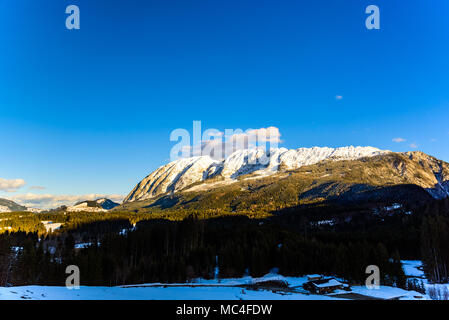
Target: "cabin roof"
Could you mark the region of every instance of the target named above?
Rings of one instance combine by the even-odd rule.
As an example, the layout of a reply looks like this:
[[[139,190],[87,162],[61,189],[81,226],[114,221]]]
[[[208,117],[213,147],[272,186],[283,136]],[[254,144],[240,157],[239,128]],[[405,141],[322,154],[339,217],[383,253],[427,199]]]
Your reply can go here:
[[[333,278],[327,278],[329,279],[324,279],[310,282],[313,284],[313,285],[319,288],[334,287],[338,286],[342,286],[343,284],[337,280]]]

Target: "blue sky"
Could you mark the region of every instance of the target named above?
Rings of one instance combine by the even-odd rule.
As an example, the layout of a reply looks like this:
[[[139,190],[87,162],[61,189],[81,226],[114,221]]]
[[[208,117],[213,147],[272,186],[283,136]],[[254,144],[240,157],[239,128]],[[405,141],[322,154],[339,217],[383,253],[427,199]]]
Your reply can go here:
[[[2,0],[0,4],[0,135],[0,179],[22,179],[27,183],[15,192],[0,192],[0,197],[16,197],[27,193],[54,195],[116,194],[126,195],[139,180],[167,161],[173,142],[169,141],[170,132],[177,128],[191,129],[193,120],[201,120],[203,128],[261,128],[271,126],[279,127],[285,147],[369,145],[395,151],[421,150],[449,162],[449,5],[448,1],[400,0],[377,1],[339,0],[330,1],[164,0],[139,1],[87,0],[50,1]],[[79,5],[81,15],[81,30],[65,29],[65,7],[71,4]],[[379,5],[381,30],[365,29],[365,7],[371,4]],[[403,138],[404,142],[393,142],[393,138]]]

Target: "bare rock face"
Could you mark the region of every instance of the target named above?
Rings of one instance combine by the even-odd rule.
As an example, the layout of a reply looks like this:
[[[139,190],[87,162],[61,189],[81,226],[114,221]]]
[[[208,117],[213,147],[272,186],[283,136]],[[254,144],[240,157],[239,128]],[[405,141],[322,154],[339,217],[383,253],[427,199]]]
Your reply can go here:
[[[208,156],[202,156],[182,159],[174,161],[157,169],[140,182],[136,186],[125,199],[124,202],[150,199],[162,194],[180,191],[195,184],[214,178],[225,180],[234,180],[243,175],[252,174],[258,177],[262,177],[284,171],[297,169],[303,166],[315,164],[325,160],[333,161],[348,160],[354,160],[391,153],[390,151],[386,151],[371,147],[356,147],[350,146],[338,148],[317,147],[311,148],[288,149],[284,148],[266,150],[258,148],[238,150],[222,161],[214,160]]]
[[[439,160],[422,152],[407,152],[406,154],[416,165],[416,167],[407,169],[406,170],[408,174],[413,176],[416,181],[415,184],[422,186],[436,199],[441,199],[449,197],[449,164],[441,160]]]

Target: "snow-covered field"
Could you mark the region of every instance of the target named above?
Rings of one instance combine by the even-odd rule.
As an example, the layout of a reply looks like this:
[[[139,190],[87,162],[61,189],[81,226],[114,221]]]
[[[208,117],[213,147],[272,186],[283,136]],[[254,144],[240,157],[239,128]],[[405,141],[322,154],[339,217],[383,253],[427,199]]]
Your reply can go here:
[[[410,278],[415,279],[419,282],[422,282],[426,290],[426,294],[433,299],[440,300],[449,300],[449,284],[431,284],[426,278],[424,272],[422,268],[422,262],[418,260],[403,260],[403,269],[406,276]]]
[[[68,289],[64,287],[40,286],[0,287],[0,300],[17,300],[26,299],[49,300],[330,300],[376,298],[383,299],[418,300],[428,299],[428,297],[413,291],[408,291],[397,288],[382,286],[377,290],[370,290],[363,286],[354,286],[350,292],[341,290],[329,295],[318,295],[308,294],[301,286],[307,281],[307,277],[286,277],[276,274],[269,274],[260,278],[245,277],[232,279],[218,279],[210,280],[198,279],[192,283],[168,284],[155,283],[114,287],[92,287],[82,286],[78,289]],[[245,286],[269,280],[281,280],[286,282],[289,286],[288,290],[260,290],[250,289]]]
[[[411,277],[422,279],[424,280],[425,278],[424,272],[422,269],[422,262],[419,260],[402,260],[402,265],[404,272],[406,276]]]
[[[28,286],[22,287],[0,288],[0,300],[34,299],[41,300],[311,300],[324,299],[328,300],[334,298],[323,296],[311,296],[300,294],[288,294],[286,295],[276,294],[269,291],[258,291],[248,290],[238,287],[208,287],[204,286],[190,287],[181,286],[177,287],[130,287],[126,288],[122,287],[82,287],[78,290],[70,290],[64,287]]]

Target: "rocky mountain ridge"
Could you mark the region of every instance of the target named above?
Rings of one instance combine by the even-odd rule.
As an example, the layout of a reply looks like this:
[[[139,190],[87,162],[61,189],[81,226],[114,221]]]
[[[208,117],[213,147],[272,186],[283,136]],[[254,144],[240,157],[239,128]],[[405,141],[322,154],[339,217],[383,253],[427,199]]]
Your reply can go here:
[[[267,150],[258,148],[238,150],[222,161],[213,160],[210,156],[200,156],[180,159],[169,163],[157,169],[140,182],[136,186],[125,199],[124,202],[150,199],[166,193],[172,193],[180,191],[195,184],[214,179],[231,183],[240,177],[250,174],[262,177],[285,171],[297,169],[303,166],[315,164],[325,160],[335,161],[346,160],[353,160],[390,153],[390,151],[369,147],[358,147],[350,146],[348,147],[335,148],[321,147],[290,149],[283,148]]]
[[[120,210],[144,210],[144,212],[163,212],[167,210],[174,214],[180,210],[184,212],[199,212],[206,215],[208,211],[215,214],[226,213],[261,213],[277,212],[289,208],[293,209],[299,206],[315,206],[327,203],[333,203],[345,207],[354,205],[371,206],[389,206],[396,203],[406,206],[421,206],[438,199],[448,198],[449,164],[421,152],[411,152],[401,153],[389,152],[380,155],[360,158],[355,160],[336,160],[328,159],[309,165],[305,165],[293,170],[279,170],[271,174],[263,175],[253,173],[240,176],[236,179],[214,178],[203,180],[176,192],[168,192],[142,200],[129,201],[116,208]]]

